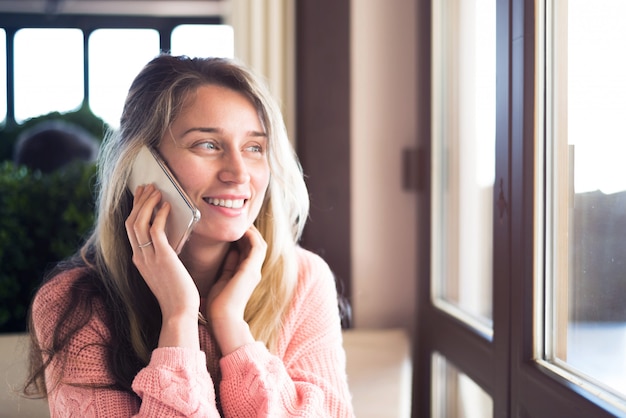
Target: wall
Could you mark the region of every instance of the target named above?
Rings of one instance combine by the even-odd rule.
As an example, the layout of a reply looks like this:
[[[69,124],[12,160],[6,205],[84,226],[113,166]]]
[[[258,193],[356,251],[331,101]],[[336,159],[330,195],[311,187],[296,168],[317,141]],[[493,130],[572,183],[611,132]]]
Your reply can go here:
[[[411,333],[414,327],[416,292],[416,194],[402,189],[402,148],[415,146],[417,133],[416,118],[416,27],[417,12],[414,0],[352,0],[351,7],[351,207],[352,284],[354,324],[357,328],[405,327]]]
[[[333,0],[317,1],[297,2],[296,26],[300,25],[296,39],[296,54],[281,56],[286,62],[295,59],[298,84],[297,121],[298,128],[295,136],[299,154],[309,180],[313,203],[311,219],[304,240],[305,246],[323,255],[338,276],[351,277],[354,326],[358,328],[404,327],[409,331],[413,330],[416,295],[416,194],[402,190],[402,150],[416,143],[416,7],[414,0],[353,0],[344,15],[345,4]],[[254,14],[247,4],[253,0],[237,0],[227,21],[245,33],[244,38],[264,38],[267,42],[253,43],[250,51],[238,47],[236,54],[248,62],[254,56],[270,56],[272,50],[281,50],[284,46],[274,45],[275,38],[263,33],[284,22],[283,32],[289,36],[292,0],[272,0],[269,4],[281,3],[285,15],[286,19],[269,19],[270,8],[263,14]],[[350,162],[345,161],[343,141],[347,132],[350,139]],[[350,50],[350,70],[345,76],[349,89],[344,86],[345,53]],[[350,107],[350,126],[344,127],[344,108]],[[343,28],[349,28],[349,45],[344,46]],[[260,65],[267,77],[272,81],[272,68]],[[292,104],[288,95],[281,98],[288,110]],[[351,195],[349,205],[344,201],[345,189]],[[349,90],[348,104],[343,102],[343,94]],[[352,258],[348,266],[342,266],[347,258]],[[280,89],[271,88],[280,97]]]

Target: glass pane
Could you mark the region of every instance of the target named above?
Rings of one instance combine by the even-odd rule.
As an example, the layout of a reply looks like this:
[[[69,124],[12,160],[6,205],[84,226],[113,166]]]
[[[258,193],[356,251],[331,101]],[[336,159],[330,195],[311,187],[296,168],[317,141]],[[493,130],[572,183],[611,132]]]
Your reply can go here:
[[[626,43],[626,2],[619,0],[592,2],[584,0],[550,1],[553,11],[551,44],[553,48],[550,77],[548,81],[551,91],[548,114],[554,115],[553,120],[548,120],[550,148],[547,155],[548,179],[547,260],[549,285],[546,292],[549,307],[545,351],[549,360],[620,397],[626,398],[626,250],[626,165],[623,160],[626,150],[625,130],[626,126],[626,59],[614,46]]]
[[[432,418],[488,418],[493,416],[493,400],[484,390],[465,374],[460,371],[440,354],[434,353],[432,357]]]
[[[89,73],[90,107],[93,112],[113,127],[118,127],[121,114],[125,99],[133,79],[146,63],[159,54],[160,44],[159,34],[156,30],[148,29],[100,29],[93,32],[89,38]]]
[[[30,118],[49,113],[53,111],[66,112],[78,109],[82,104],[84,97],[84,77],[83,32],[78,29],[20,29],[15,35],[14,42],[15,118],[18,123]]]
[[[0,98],[4,98],[4,100],[0,100],[0,120],[2,124],[6,123],[7,107],[7,98],[6,79],[7,75],[6,70],[6,33],[4,29],[0,29]]]
[[[435,303],[490,334],[492,320],[492,252],[493,193],[495,170],[495,118],[496,0],[452,0],[433,3],[433,218],[433,287]]]
[[[234,58],[234,36],[233,27],[226,25],[179,25],[172,31],[171,42],[172,55],[186,55],[192,57],[211,57],[209,56]]]

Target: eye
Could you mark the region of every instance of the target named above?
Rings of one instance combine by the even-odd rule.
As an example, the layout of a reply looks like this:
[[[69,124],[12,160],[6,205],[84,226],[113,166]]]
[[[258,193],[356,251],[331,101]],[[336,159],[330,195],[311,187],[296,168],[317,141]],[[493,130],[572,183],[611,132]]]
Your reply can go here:
[[[264,136],[259,136],[252,138],[243,144],[243,151],[249,153],[258,157],[266,155],[267,149],[267,138]]]
[[[193,148],[197,148],[197,149],[213,151],[213,150],[217,150],[218,148],[217,144],[213,141],[205,140],[201,141],[199,141],[195,143],[194,142]]]
[[[257,153],[263,153],[264,151],[264,147],[258,144],[251,144],[253,145],[249,145],[245,148],[246,150],[247,151]]]

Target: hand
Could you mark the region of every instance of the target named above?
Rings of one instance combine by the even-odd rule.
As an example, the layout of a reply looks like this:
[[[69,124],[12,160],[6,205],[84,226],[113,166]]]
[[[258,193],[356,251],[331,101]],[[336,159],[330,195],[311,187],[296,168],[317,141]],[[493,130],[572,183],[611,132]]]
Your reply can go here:
[[[162,339],[169,335],[163,335],[164,327],[172,325],[174,334],[178,334],[184,332],[178,327],[183,324],[187,327],[195,325],[197,329],[197,321],[200,298],[196,285],[188,272],[169,243],[165,233],[165,225],[170,209],[169,203],[165,202],[157,209],[153,219],[153,214],[162,197],[160,192],[154,185],[138,186],[133,202],[133,207],[125,223],[128,236],[133,252],[132,260],[148,286],[158,301],[163,318]],[[185,345],[184,341],[177,343],[175,338],[168,344],[175,345]],[[197,331],[195,335],[197,341]]]
[[[236,248],[231,249],[226,256],[220,277],[212,287],[207,299],[207,314],[211,327],[223,354],[228,354],[243,345],[254,341],[244,317],[245,308],[253,292],[261,280],[261,270],[266,253],[267,245],[260,233],[253,225],[236,244]]]

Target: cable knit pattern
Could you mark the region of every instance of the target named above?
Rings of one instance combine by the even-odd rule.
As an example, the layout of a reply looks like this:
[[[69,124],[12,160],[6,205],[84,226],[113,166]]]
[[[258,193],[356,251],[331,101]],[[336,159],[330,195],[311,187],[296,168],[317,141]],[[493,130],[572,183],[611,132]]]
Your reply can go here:
[[[277,352],[272,355],[261,342],[249,344],[220,359],[217,344],[206,328],[200,327],[199,334],[201,351],[172,347],[155,349],[147,366],[138,373],[133,382],[134,394],[115,390],[75,386],[83,384],[100,385],[113,383],[106,367],[106,345],[111,336],[103,321],[105,307],[100,303],[94,303],[95,316],[72,340],[67,350],[68,362],[62,370],[57,360],[46,371],[47,382],[55,376],[62,376],[61,384],[48,389],[51,417],[220,417],[216,399],[218,395],[225,417],[354,417],[348,386],[334,278],[326,263],[319,257],[303,249],[298,249],[299,279],[293,300],[279,337]],[[46,345],[62,309],[67,303],[67,292],[81,272],[74,270],[60,275],[43,286],[36,296],[33,307],[33,318],[37,338]]]

